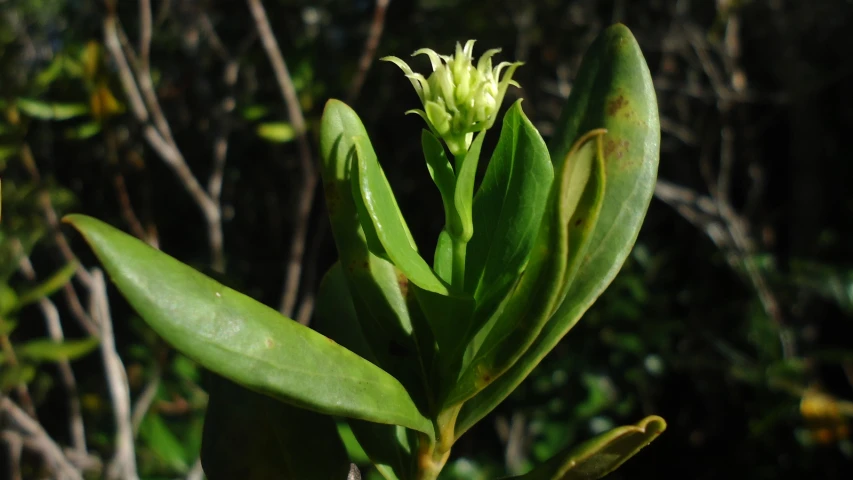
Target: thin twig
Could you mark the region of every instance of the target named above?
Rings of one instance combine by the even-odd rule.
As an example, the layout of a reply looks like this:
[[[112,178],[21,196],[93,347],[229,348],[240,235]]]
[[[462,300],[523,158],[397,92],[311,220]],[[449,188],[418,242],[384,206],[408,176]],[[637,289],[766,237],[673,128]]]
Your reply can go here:
[[[293,238],[288,257],[280,310],[285,316],[292,317],[296,305],[303,265],[310,213],[317,183],[317,173],[313,162],[306,132],[305,122],[293,82],[270,25],[268,17],[261,0],[247,0],[248,5],[254,19],[264,49],[271,64],[287,109],[290,122],[296,132],[300,155],[300,166],[302,171],[301,188],[297,202]]]
[[[0,434],[7,445],[8,451],[8,478],[11,480],[23,480],[21,469],[21,457],[23,449],[23,440],[19,434],[10,430],[3,430]]]
[[[69,427],[71,435],[71,443],[77,458],[84,458],[88,455],[81,404],[78,393],[76,380],[69,359],[62,359],[57,362],[61,380],[68,396],[69,422]],[[49,336],[53,342],[60,343],[64,341],[64,334],[58,310],[52,301],[46,297],[40,299],[38,303],[44,317]],[[28,256],[22,255],[19,261],[19,271],[28,281],[36,281],[36,274]]]
[[[384,28],[386,13],[390,0],[377,0],[372,21],[368,33],[362,53],[358,63],[358,69],[351,83],[347,98],[350,104],[357,98],[366,79],[367,75],[375,57],[376,53]]]
[[[115,11],[110,9],[104,20],[104,41],[118,69],[119,77],[134,115],[143,126],[143,135],[154,150],[175,174],[202,212],[207,225],[209,247],[211,251],[211,267],[217,271],[224,271],[223,237],[221,219],[221,210],[218,204],[201,185],[192,172],[172,136],[171,131],[159,105],[151,80],[150,69],[142,65],[136,67],[136,76],[127,59],[133,52],[129,44],[122,41]],[[153,126],[148,120],[153,117],[154,121]]]
[[[33,444],[56,474],[56,478],[60,480],[82,480],[82,476],[72,464],[67,459],[58,445],[47,433],[39,423],[31,417],[8,397],[2,396],[0,400],[0,412],[4,413],[14,426],[25,436],[33,440]]]
[[[106,477],[112,479],[133,480],[138,479],[136,468],[133,431],[131,419],[130,392],[126,371],[115,345],[115,340],[109,306],[105,281],[103,274],[99,269],[93,269],[91,273],[93,281],[91,292],[91,300],[90,315],[98,320],[101,333],[101,349],[106,378],[110,394],[116,428],[115,451],[114,456],[107,466]]]
[[[131,420],[134,438],[138,435],[139,429],[146,414],[149,410],[155,398],[161,382],[161,369],[158,363],[151,378],[146,384],[143,390],[139,395],[133,406]]]

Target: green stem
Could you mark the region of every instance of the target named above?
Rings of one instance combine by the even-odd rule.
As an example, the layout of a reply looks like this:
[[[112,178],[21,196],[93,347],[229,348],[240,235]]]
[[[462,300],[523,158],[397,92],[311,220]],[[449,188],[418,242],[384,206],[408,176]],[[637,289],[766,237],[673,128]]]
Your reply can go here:
[[[466,253],[468,243],[459,239],[453,238],[452,241],[452,271],[451,286],[456,290],[460,292],[464,290]]]
[[[436,431],[436,438],[434,443],[428,443],[425,437],[422,437],[418,455],[418,471],[417,480],[436,480],[439,474],[445,465],[449,457],[451,449],[455,440],[455,423],[462,405],[461,403],[446,409],[438,414],[434,422]]]

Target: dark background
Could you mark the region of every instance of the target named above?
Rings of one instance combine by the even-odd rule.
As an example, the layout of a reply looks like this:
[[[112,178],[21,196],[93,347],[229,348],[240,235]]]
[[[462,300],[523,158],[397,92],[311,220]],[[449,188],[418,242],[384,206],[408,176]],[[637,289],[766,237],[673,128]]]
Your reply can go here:
[[[849,479],[853,468],[853,447],[847,430],[853,410],[853,194],[850,189],[853,121],[853,2],[846,0],[760,0],[391,1],[380,20],[371,1],[265,1],[269,18],[293,80],[308,129],[307,154],[287,132],[291,120],[245,1],[154,0],[151,69],[156,94],[180,152],[203,186],[213,170],[216,141],[228,139],[222,194],[224,270],[211,261],[207,225],[197,205],[145,137],[145,126],[132,112],[113,57],[104,48],[104,20],[111,8],[101,2],[0,0],[0,173],[4,185],[0,246],[22,237],[36,270],[46,276],[64,263],[43,199],[50,198],[55,212],[84,212],[150,240],[156,238],[161,249],[278,309],[294,235],[299,233],[298,202],[305,193],[305,160],[317,161],[317,125],[327,98],[344,98],[361,116],[422,252],[431,252],[443,221],[440,199],[424,167],[418,142],[422,120],[402,112],[419,106],[412,88],[394,65],[373,61],[368,71],[359,67],[371,29],[385,25],[374,56],[405,56],[423,46],[448,53],[458,41],[476,38],[475,54],[500,46],[499,60],[523,60],[504,105],[521,96],[526,112],[548,140],[585,49],[607,24],[625,22],[640,42],[657,88],[662,130],[659,186],[633,254],[609,290],[515,394],[456,444],[447,478],[491,478],[525,471],[568,444],[588,438],[595,432],[657,413],[669,422],[669,430],[611,478]],[[204,402],[202,375],[193,364],[170,350],[138,321],[116,293],[111,291],[116,337],[136,401],[150,388],[154,392],[137,441],[138,466],[144,478],[184,477],[195,461]],[[95,354],[74,363],[91,452],[106,461],[113,452],[111,413],[100,361]],[[298,305],[308,305],[320,277],[336,257],[319,188],[312,197]],[[65,390],[53,365],[44,364],[28,382],[41,425],[61,444],[68,443]],[[29,307],[9,339],[13,346],[45,334],[39,311]],[[121,1],[117,15],[132,47],[137,48],[139,21],[137,2]],[[82,104],[86,111],[66,119],[19,103],[21,98],[39,105]],[[67,337],[83,337],[66,296],[56,295]],[[79,238],[66,231],[75,251],[87,267],[96,265]],[[45,470],[36,454],[24,454],[25,477]],[[33,282],[11,271],[3,288],[20,289]],[[225,73],[229,64],[239,70],[230,86]],[[419,57],[410,64],[424,72],[429,64]],[[3,384],[13,400],[17,390]]]

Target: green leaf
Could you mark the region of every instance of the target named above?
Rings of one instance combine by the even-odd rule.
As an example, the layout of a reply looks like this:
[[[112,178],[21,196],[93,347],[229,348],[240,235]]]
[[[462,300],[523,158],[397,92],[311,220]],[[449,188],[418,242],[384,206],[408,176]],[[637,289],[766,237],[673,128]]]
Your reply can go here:
[[[78,265],[75,261],[70,263],[36,286],[23,292],[18,296],[17,307],[18,309],[35,302],[43,298],[50,296],[68,283],[73,277],[77,270]]]
[[[263,123],[257,126],[256,131],[257,135],[263,139],[273,143],[286,143],[292,141],[296,136],[295,130],[290,123],[284,122],[270,122],[268,123]]]
[[[9,365],[0,370],[0,392],[7,392],[18,385],[27,384],[32,381],[36,374],[36,370],[35,366],[27,364],[22,365],[20,364],[13,366]]]
[[[132,237],[96,219],[80,215],[71,215],[64,218],[82,233],[119,289],[149,326],[177,349],[206,368],[250,389],[317,412],[405,426],[430,434],[433,426],[420,412],[403,386],[390,375],[371,363],[312,330],[282,316],[270,308],[203,275],[186,265]]]
[[[374,466],[386,480],[407,480],[416,478],[416,456],[412,454],[413,446],[417,449],[417,439],[414,433],[399,426],[384,425],[355,420],[348,420],[353,433]]]
[[[35,362],[70,360],[74,360],[83,357],[95,349],[99,344],[99,339],[95,337],[91,337],[83,340],[66,340],[62,342],[56,342],[48,338],[33,340],[17,348],[16,352],[18,356]]]
[[[375,229],[377,236],[388,256],[411,282],[425,289],[441,294],[447,294],[448,288],[435,274],[419,253],[391,188],[378,162],[368,138],[364,136],[358,136],[353,139],[356,151],[356,158],[352,165],[353,175],[358,180],[361,197],[370,216],[361,222],[370,221]]]
[[[474,201],[473,209],[474,233],[469,244],[466,259],[466,291],[473,292],[479,306],[486,297],[502,298],[527,264],[545,208],[554,174],[545,143],[534,126],[524,114],[519,100],[509,109],[504,118],[500,137]]]
[[[443,203],[445,217],[446,229],[457,234],[461,233],[462,224],[457,224],[459,219],[454,208],[454,191],[456,184],[456,176],[442,144],[429,130],[422,130],[422,147],[430,176],[439,190]]]
[[[586,136],[570,160],[564,163],[551,190],[546,211],[539,227],[535,245],[531,253],[530,263],[512,292],[509,300],[494,318],[486,324],[474,343],[482,343],[444,404],[449,406],[468,399],[476,393],[489,385],[515,363],[535,340],[558,304],[570,256],[569,231],[572,217],[589,179],[603,176],[600,150]]]
[[[650,73],[637,43],[630,31],[623,24],[607,28],[593,44],[585,56],[550,149],[555,168],[560,167],[571,147],[582,134],[598,128],[608,129],[603,144],[606,191],[594,229],[590,235],[589,247],[574,275],[565,299],[522,358],[493,384],[481,392],[463,407],[457,423],[457,436],[463,433],[497,405],[516,387],[575,324],[615,277],[633,246],[653,194],[658,165],[660,132],[656,99]]]
[[[483,142],[485,137],[485,130],[476,135],[460,165],[457,165],[458,173],[454,193],[455,218],[451,222],[451,235],[465,242],[469,242],[473,235],[474,227],[472,218],[473,214],[472,206],[475,180]]]
[[[65,131],[65,137],[69,139],[84,140],[93,137],[102,131],[102,122],[87,122],[71,128],[70,128]]]
[[[336,480],[345,479],[349,470],[349,460],[332,417],[291,406],[248,390],[223,378],[215,377],[209,390],[210,397],[204,424],[201,454],[202,464],[208,480],[260,480],[275,479],[291,480],[313,479]]]
[[[365,465],[370,463],[370,460],[366,453],[357,440],[349,424],[345,421],[341,420],[336,422],[337,431],[346,450],[348,456],[352,463],[359,465]]]
[[[18,321],[7,318],[0,316],[0,336],[8,336],[16,329],[18,325]]]
[[[354,148],[353,138],[367,135],[363,125],[355,112],[341,101],[331,100],[327,103],[321,122],[320,143],[322,157],[321,170],[327,207],[340,262],[364,337],[379,365],[402,382],[417,400],[424,397],[418,394],[424,387],[424,365],[428,367],[434,354],[433,340],[428,328],[418,329],[411,321],[407,297],[409,288],[408,280],[391,263],[371,252],[356,207],[350,177]]]
[[[452,248],[452,238],[449,232],[444,228],[439,235],[434,256],[434,264],[433,268],[437,275],[445,282],[450,283],[452,279],[452,259],[453,255]]]
[[[160,415],[155,413],[148,413],[140,426],[139,433],[140,438],[161,462],[174,472],[179,473],[185,473],[190,469],[186,459],[188,456],[183,444],[174,434]]]
[[[34,118],[45,120],[64,120],[87,114],[90,108],[85,104],[50,103],[28,98],[17,98],[17,107],[26,114]]]
[[[520,480],[594,480],[602,478],[613,471],[660,435],[666,429],[666,423],[661,417],[650,416],[635,425],[619,427],[604,433],[574,448],[568,448],[526,474],[512,478]]]
[[[354,305],[348,289],[346,279],[338,262],[325,275],[318,290],[314,322],[317,329],[340,343],[345,347],[368,358],[372,354],[359,326]],[[413,477],[413,458],[406,434],[398,431],[403,427],[353,420],[348,420],[350,432],[372,462],[385,478],[403,480]]]

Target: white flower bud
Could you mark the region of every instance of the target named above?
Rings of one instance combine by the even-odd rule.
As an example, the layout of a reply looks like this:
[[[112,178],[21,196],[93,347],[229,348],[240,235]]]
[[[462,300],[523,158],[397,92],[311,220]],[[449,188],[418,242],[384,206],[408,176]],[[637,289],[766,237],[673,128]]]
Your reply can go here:
[[[463,46],[457,43],[455,55],[448,56],[440,55],[430,49],[419,49],[412,56],[423,54],[429,57],[434,72],[428,78],[416,73],[400,58],[391,56],[382,59],[397,64],[410,80],[422,102],[424,109],[411,110],[406,113],[416,113],[424,119],[434,134],[443,139],[454,156],[464,155],[470,146],[474,133],[490,128],[494,123],[508,85],[519,86],[512,79],[512,75],[521,62],[503,62],[493,69],[491,59],[500,49],[487,50],[478,61],[475,68],[473,61],[473,50],[474,40],[470,40]],[[501,71],[507,68],[502,79]]]

